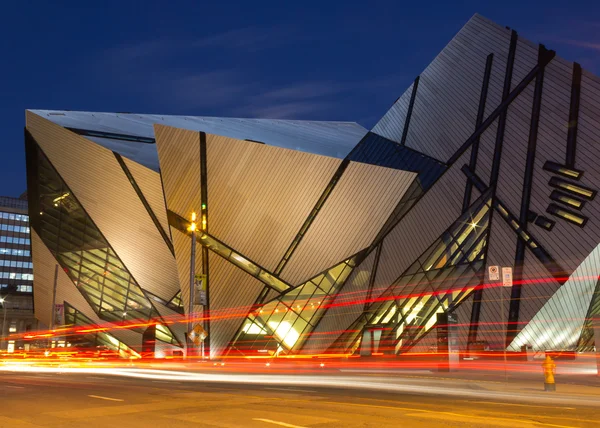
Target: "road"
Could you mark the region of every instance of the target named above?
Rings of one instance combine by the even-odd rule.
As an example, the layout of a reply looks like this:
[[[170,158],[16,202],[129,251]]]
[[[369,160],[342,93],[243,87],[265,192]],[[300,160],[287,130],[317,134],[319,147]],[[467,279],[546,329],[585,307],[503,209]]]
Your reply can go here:
[[[37,427],[169,427],[259,427],[264,428],[289,427],[589,427],[598,426],[600,415],[598,407],[586,405],[546,403],[527,404],[515,402],[493,401],[471,397],[454,397],[447,394],[437,395],[429,389],[426,395],[415,392],[385,392],[376,390],[304,385],[300,386],[252,383],[200,382],[123,377],[99,373],[55,372],[0,372],[0,427],[32,428]],[[420,386],[419,379],[413,379],[415,386]],[[480,387],[474,383],[474,393]]]

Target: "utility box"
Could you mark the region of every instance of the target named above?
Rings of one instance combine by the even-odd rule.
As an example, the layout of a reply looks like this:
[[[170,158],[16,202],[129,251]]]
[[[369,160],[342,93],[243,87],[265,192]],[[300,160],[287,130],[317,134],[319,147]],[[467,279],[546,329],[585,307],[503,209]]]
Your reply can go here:
[[[446,372],[458,370],[459,362],[458,326],[457,314],[452,313],[441,313],[437,314],[437,350],[440,361],[438,365],[438,371],[442,371]]]

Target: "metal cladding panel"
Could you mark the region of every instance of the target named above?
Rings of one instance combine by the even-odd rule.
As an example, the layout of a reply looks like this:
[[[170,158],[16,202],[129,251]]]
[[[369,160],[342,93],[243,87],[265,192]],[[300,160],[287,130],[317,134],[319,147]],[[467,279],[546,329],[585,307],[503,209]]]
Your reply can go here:
[[[266,302],[268,302],[274,299],[280,295],[281,293],[275,290],[271,289],[272,290],[269,290],[265,297],[263,301]]]
[[[300,243],[282,273],[282,278],[292,284],[299,284],[356,253],[371,244],[376,235],[392,212],[414,179],[415,173],[402,171],[354,162],[351,162]]]
[[[405,354],[424,353],[430,353],[434,350],[438,350],[438,343],[437,328],[431,328],[424,336],[419,339],[417,343],[406,351]]]
[[[394,103],[390,109],[386,113],[373,128],[372,132],[381,136],[384,136],[393,141],[400,143],[402,136],[407,114],[414,85],[414,82]]]
[[[271,271],[275,269],[341,163],[340,159],[316,155],[207,134],[207,159],[209,230],[212,235],[260,265]]]
[[[191,248],[191,236],[187,235],[175,228],[171,228],[171,233],[177,268],[177,277],[179,280],[180,287],[177,291],[181,290],[181,297],[184,304],[183,308],[185,313],[189,313],[190,268]],[[202,273],[202,267],[201,246],[197,242],[196,246],[195,273]],[[175,291],[166,301],[173,297],[176,293]]]
[[[50,327],[53,311],[52,307],[55,267],[58,262],[36,232],[32,228],[31,233],[31,239],[33,262],[33,269],[35,280],[34,305],[35,311],[35,317],[46,326]],[[56,304],[63,304],[65,301],[88,317],[97,323],[102,323],[94,311],[59,264],[56,294]]]
[[[600,246],[597,246],[575,270],[567,282],[557,290],[555,294],[547,301],[541,309],[521,331],[509,346],[508,350],[519,350],[524,345],[531,345],[535,351],[544,351],[548,349],[565,350],[574,350],[578,342],[589,306],[600,275]]]
[[[142,351],[143,336],[141,332],[134,331],[129,329],[112,329],[109,333],[117,339],[139,353]]]
[[[192,212],[199,212],[201,207],[200,200],[200,136],[198,132],[190,131],[164,126],[156,125],[155,131],[167,208],[185,218],[189,219]]]
[[[28,112],[27,119],[27,127],[53,165],[139,285],[144,289],[164,299],[170,298],[178,289],[175,261],[158,230],[112,152],[45,119]]]
[[[543,215],[556,222],[551,232],[531,225],[530,230],[543,248],[557,261],[567,274],[571,273],[595,247],[600,239],[600,201],[597,196],[593,201],[587,201],[581,211],[582,215],[590,218],[583,229],[545,212],[551,201],[549,197],[553,189],[547,182],[556,174],[542,169],[546,161],[552,161],[564,165],[568,127],[572,64],[556,57],[549,65],[545,75],[540,118],[540,132],[533,179],[530,210]],[[600,171],[598,167],[600,156],[597,143],[600,132],[600,124],[585,120],[586,115],[593,115],[593,104],[597,103],[590,79],[582,79],[580,111],[578,124],[576,160],[575,168],[585,172],[579,182],[583,186],[597,190],[600,179]]]
[[[499,177],[496,191],[496,195],[518,219],[520,212],[526,160],[528,152],[528,144],[534,86],[532,82],[509,107],[507,111],[507,117],[504,136],[502,144],[502,154],[500,162]],[[493,155],[489,160],[490,166],[493,161]],[[489,179],[484,182],[489,185]]]
[[[416,204],[384,239],[378,267],[374,285],[374,289],[382,292],[392,284],[434,241],[438,239],[447,228],[454,223],[461,214],[464,189],[466,178],[460,169],[468,160],[470,155],[467,151],[433,186]]]
[[[211,357],[215,357],[224,353],[226,348],[237,332],[240,326],[263,289],[263,285],[261,282],[214,253],[209,254],[209,299],[211,321],[210,326],[210,349]]]
[[[165,204],[165,200],[163,192],[160,174],[133,161],[127,158],[123,158],[127,166],[144,196],[161,225],[167,233],[169,229]]]
[[[471,315],[473,302],[473,297],[472,295],[460,303],[459,307],[454,310],[454,314],[456,315],[458,323],[458,345],[460,350],[464,350],[467,349]]]
[[[444,162],[448,160],[460,146],[474,131],[481,88],[487,55],[493,52],[495,57],[505,57],[510,41],[510,31],[479,16],[475,15],[424,71],[420,76],[419,84],[406,141],[407,146]],[[497,80],[503,80],[504,69],[499,79],[493,66],[488,98],[488,102],[493,103],[493,93],[498,90]]]
[[[246,139],[262,142],[270,145],[334,157],[344,158],[368,131],[355,122],[332,122],[293,120],[249,119],[218,117],[205,117],[115,113],[80,112],[66,111],[32,110],[35,113],[45,117],[61,126],[89,130],[151,138],[155,136],[153,129],[154,125],[166,126],[230,137],[242,140]],[[99,137],[97,142],[126,156],[133,154],[131,158],[147,166],[158,165],[156,161],[156,149],[153,144],[123,142]],[[121,153],[120,149],[128,151]]]
[[[543,265],[530,251],[526,251],[525,256],[522,275],[525,282],[522,286],[521,293],[520,303],[519,324],[516,326],[520,329],[532,319],[561,286],[560,283],[550,276],[547,269]]]
[[[368,295],[369,287],[369,280],[372,273],[376,252],[374,249],[367,258],[358,266],[354,270],[339,293],[335,297],[331,303],[329,308],[325,313],[302,348],[302,353],[309,354],[317,354],[325,352],[346,329],[363,314],[364,305]]]
[[[499,285],[498,281],[490,282],[486,272],[483,288],[483,293],[477,338],[478,341],[487,341],[491,349],[503,349],[505,335],[512,288]],[[498,212],[494,212],[492,222],[487,251],[486,262],[487,266],[514,266],[514,261],[517,238],[516,234],[507,224]]]
[[[511,90],[513,90],[519,83],[531,70],[537,63],[539,46],[531,41],[522,38],[518,38],[517,40],[511,85]]]
[[[492,166],[494,155],[496,137],[498,122],[496,119],[485,132],[481,136],[478,151],[477,161],[475,171],[477,175],[486,185],[490,183]]]

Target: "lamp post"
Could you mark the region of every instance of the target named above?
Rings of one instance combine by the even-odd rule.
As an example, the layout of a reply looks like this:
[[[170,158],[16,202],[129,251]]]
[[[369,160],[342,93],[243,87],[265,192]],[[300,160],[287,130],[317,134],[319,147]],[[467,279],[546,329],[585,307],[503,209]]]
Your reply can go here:
[[[6,325],[6,299],[2,297],[0,297],[0,302],[2,305],[3,311],[3,315],[2,334],[2,344],[0,348],[4,347],[3,343],[4,343],[6,336],[6,331],[5,333]]]
[[[187,332],[188,346],[187,357],[191,356],[193,347],[193,341],[191,337],[193,326],[194,301],[195,273],[195,263],[196,241],[196,234],[197,226],[196,222],[197,216],[195,212],[192,212],[191,219],[191,223],[189,227],[191,234],[191,246],[190,269],[190,279],[189,302],[188,315]]]

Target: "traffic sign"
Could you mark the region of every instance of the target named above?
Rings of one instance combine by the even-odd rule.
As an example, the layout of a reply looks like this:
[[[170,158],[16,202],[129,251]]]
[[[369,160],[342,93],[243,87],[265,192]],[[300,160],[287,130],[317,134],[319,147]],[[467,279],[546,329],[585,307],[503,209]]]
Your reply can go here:
[[[503,286],[506,287],[512,287],[513,285],[513,272],[512,267],[503,267],[502,270],[502,276]]]
[[[499,266],[490,266],[488,267],[489,279],[491,281],[496,281],[500,280],[499,270]]]

